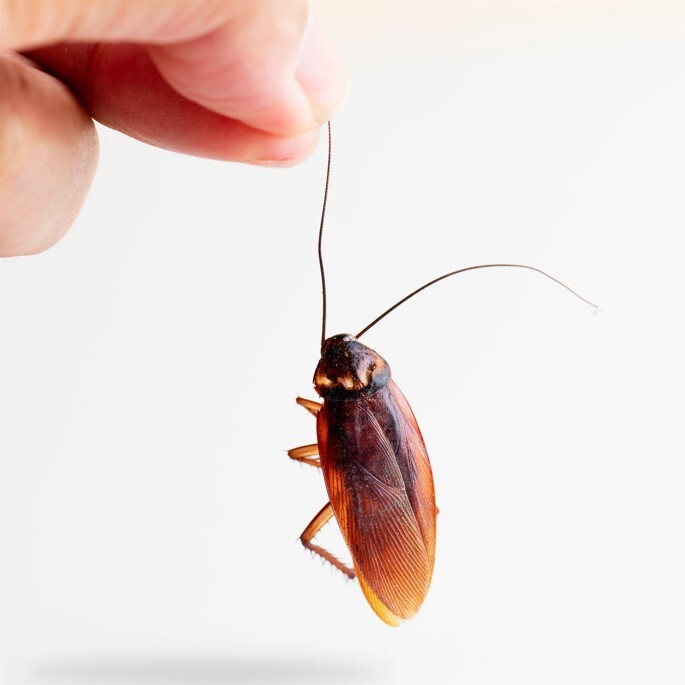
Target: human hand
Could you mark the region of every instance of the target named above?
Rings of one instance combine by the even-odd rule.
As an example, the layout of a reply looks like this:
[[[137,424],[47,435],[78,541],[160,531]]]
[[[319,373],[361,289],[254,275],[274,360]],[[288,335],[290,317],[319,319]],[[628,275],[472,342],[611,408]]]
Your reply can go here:
[[[218,159],[272,165],[292,165],[307,157],[315,145],[319,128],[346,93],[346,74],[326,35],[304,1],[242,0],[157,0],[153,2],[127,0],[0,0],[0,256],[33,254],[51,247],[62,237],[78,213],[94,173],[97,160],[97,139],[91,118],[144,142],[179,152]]]

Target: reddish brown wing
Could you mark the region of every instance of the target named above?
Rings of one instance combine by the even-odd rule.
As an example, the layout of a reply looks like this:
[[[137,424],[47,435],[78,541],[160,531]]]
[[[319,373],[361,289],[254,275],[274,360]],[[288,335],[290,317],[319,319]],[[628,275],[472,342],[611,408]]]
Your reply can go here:
[[[427,593],[433,571],[436,511],[431,468],[425,446],[411,409],[394,382],[390,381],[388,385],[372,395],[352,400],[326,400],[317,418],[317,433],[322,467],[330,501],[345,540],[350,550],[361,587],[373,609],[385,622],[394,625],[413,616],[420,607]]]

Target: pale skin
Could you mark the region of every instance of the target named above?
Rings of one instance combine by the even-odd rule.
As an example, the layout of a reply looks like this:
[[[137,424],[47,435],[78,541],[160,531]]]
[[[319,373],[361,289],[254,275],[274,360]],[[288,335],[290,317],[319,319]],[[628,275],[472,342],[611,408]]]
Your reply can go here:
[[[165,0],[0,0],[0,256],[37,254],[51,247],[65,234],[82,205],[96,168],[98,149],[93,119],[142,141],[174,151],[221,160],[288,167],[305,159],[315,146],[319,128],[344,97],[347,83],[343,66],[325,32],[303,0]]]

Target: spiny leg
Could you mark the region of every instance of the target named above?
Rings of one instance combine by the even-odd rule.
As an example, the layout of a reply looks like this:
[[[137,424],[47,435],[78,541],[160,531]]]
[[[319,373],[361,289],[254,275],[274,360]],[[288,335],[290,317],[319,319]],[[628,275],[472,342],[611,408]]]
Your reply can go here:
[[[321,509],[299,537],[305,548],[320,556],[342,572],[351,579],[355,579],[355,572],[340,561],[328,551],[312,542],[313,538],[334,515],[330,502]],[[320,459],[312,457],[318,457],[318,444],[311,444],[289,450],[288,455],[292,459],[303,462],[321,469]],[[303,407],[316,417],[322,407],[321,403],[303,398],[297,396],[296,403]]]
[[[291,459],[308,464],[317,468],[321,468],[320,460],[318,458],[314,459],[313,457],[318,457],[318,444],[311,444],[292,449],[288,451],[288,455]],[[321,403],[303,398],[297,397],[295,401],[313,415],[316,416],[322,407]]]
[[[312,542],[313,538],[334,515],[330,501],[319,511],[300,536],[300,539],[304,547],[320,556],[346,575],[351,579],[355,579],[355,572],[340,561],[328,551]]]
[[[321,409],[322,408],[322,404],[318,402],[299,397],[296,398],[296,403],[303,407],[313,415],[316,416]]]
[[[309,444],[311,445],[306,445],[289,450],[287,454],[292,459],[321,469],[320,459],[318,457],[318,444]]]

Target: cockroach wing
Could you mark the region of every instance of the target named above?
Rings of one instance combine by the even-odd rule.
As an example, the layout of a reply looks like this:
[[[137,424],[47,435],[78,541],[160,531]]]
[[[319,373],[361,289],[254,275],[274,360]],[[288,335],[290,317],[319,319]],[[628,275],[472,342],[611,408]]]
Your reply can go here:
[[[316,421],[321,464],[332,508],[351,554],[360,585],[371,607],[387,624],[396,625],[413,616],[420,607],[428,591],[434,565],[436,509],[431,467],[421,434],[411,409],[393,380],[370,396],[341,400],[326,399]]]

